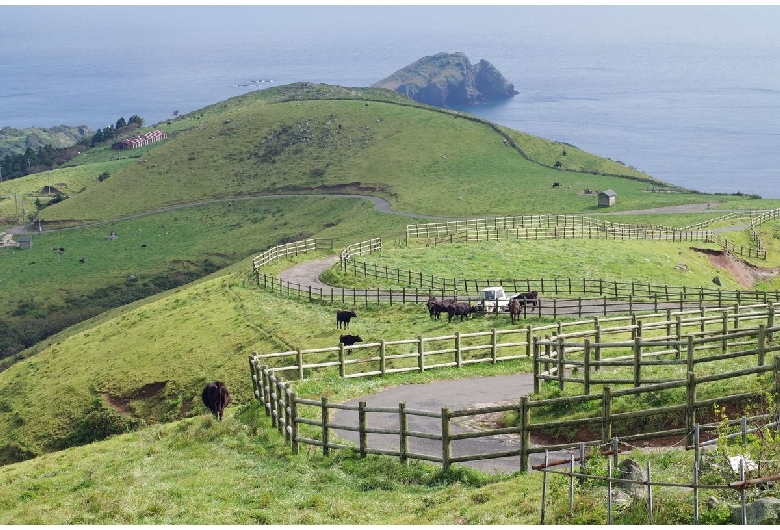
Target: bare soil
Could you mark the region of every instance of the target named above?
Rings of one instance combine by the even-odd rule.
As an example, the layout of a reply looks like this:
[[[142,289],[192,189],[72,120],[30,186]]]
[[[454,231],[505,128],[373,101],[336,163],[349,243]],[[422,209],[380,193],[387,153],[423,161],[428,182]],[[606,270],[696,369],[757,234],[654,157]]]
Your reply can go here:
[[[770,279],[780,274],[780,267],[768,268],[757,267],[749,263],[731,255],[724,251],[719,251],[704,249],[698,249],[694,248],[693,250],[706,254],[711,264],[718,269],[723,270],[736,280],[743,287],[747,289],[753,289],[756,283]]]

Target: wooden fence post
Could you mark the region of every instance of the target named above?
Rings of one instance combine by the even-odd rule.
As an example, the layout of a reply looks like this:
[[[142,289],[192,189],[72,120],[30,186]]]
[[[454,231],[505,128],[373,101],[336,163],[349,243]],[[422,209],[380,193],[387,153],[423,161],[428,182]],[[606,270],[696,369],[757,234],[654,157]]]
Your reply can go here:
[[[404,402],[399,403],[399,454],[401,463],[407,463],[408,457],[408,417],[406,413],[406,403]]]
[[[457,368],[461,368],[462,361],[461,352],[461,341],[460,332],[459,330],[455,332],[455,362]]]
[[[294,455],[298,455],[298,402],[294,401],[299,397],[292,388],[291,388],[286,401],[290,404],[290,449]]]
[[[520,467],[520,471],[524,473],[528,471],[529,455],[529,451],[531,447],[529,426],[530,420],[530,409],[529,405],[530,401],[530,396],[522,396],[521,400],[520,417],[520,424],[521,428],[520,437],[520,456],[521,460]]]
[[[289,399],[291,391],[291,384],[288,382],[283,382],[281,389],[284,395],[284,400],[280,400],[282,403],[284,423],[283,427],[284,431],[285,441],[290,442],[291,433],[290,424],[290,408]]]
[[[775,309],[773,304],[769,302],[768,307],[767,323],[766,326],[770,329],[774,327],[774,321]],[[773,342],[773,333],[774,332],[770,331],[767,338],[769,342]]]
[[[386,342],[384,338],[380,340],[380,371],[383,376],[386,372]]]
[[[695,402],[696,378],[693,371],[689,371],[687,375],[686,396],[686,429],[688,433],[686,437],[686,445],[690,448],[693,444],[693,431],[696,423]]]
[[[365,458],[367,454],[367,424],[366,403],[365,401],[360,401],[358,405],[358,417],[359,439],[359,450],[361,458]]]
[[[275,384],[276,394],[276,415],[277,421],[276,425],[277,429],[280,433],[284,434],[285,430],[285,416],[284,416],[286,407],[284,402],[285,392],[285,383],[278,379]]]
[[[526,333],[526,354],[529,359],[532,355],[532,327],[530,324],[526,326],[527,335]]]
[[[590,364],[591,360],[590,339],[586,338],[584,340],[584,354],[583,352],[584,360],[583,376],[584,386],[584,395],[590,395],[590,371],[591,367]]]
[[[329,417],[328,408],[328,398],[322,395],[321,400],[321,412],[322,434],[322,443],[323,453],[324,457],[329,455],[329,432],[328,421]]]
[[[298,376],[299,380],[303,380],[304,379],[303,360],[302,350],[299,346],[297,349],[296,347],[298,370]]]
[[[343,343],[339,343],[339,376],[344,379],[345,376],[345,348]]]
[[[687,371],[691,373],[694,369],[694,358],[695,348],[693,343],[694,339],[693,335],[687,335]]]
[[[601,361],[601,327],[597,321],[595,332],[595,339],[596,343],[595,352],[595,361]],[[595,372],[598,372],[600,369],[600,365],[597,364],[595,367]]]
[[[538,394],[540,390],[540,382],[539,378],[540,370],[540,363],[539,359],[540,349],[538,342],[539,338],[534,336],[533,357],[532,361],[533,371],[533,393]]]
[[[424,347],[423,338],[420,334],[418,337],[418,367],[421,374],[424,370]]]
[[[676,340],[677,344],[675,348],[676,350],[675,359],[680,359],[681,354],[681,350],[680,343],[682,336],[682,323],[681,316],[677,314],[675,325],[675,332]]]
[[[758,330],[758,366],[764,366],[765,364],[766,333],[766,329],[764,325],[760,324]]]
[[[450,412],[448,408],[441,408],[442,442],[442,466],[445,473],[449,471],[450,467],[451,452],[450,429]]]
[[[641,364],[642,360],[641,347],[641,335],[634,338],[634,344],[634,387],[636,388],[640,387],[641,383]]]
[[[564,390],[564,383],[565,361],[565,354],[563,342],[563,339],[558,339],[557,366],[557,370],[558,386],[560,391]]]
[[[491,328],[491,348],[492,364],[497,364],[497,332],[496,328]]]

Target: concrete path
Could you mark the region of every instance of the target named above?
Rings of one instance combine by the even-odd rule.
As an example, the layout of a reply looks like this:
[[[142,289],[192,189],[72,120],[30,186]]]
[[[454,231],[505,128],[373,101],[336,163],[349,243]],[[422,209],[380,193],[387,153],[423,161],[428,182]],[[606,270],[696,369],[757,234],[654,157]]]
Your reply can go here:
[[[357,406],[361,401],[366,401],[367,407],[398,408],[399,403],[406,403],[406,409],[440,412],[445,406],[451,411],[519,402],[521,397],[533,393],[533,374],[515,374],[502,376],[440,381],[424,384],[406,384],[348,401],[347,405]],[[457,440],[451,443],[452,457],[503,452],[520,449],[520,439],[518,435],[507,434],[473,439]],[[513,456],[487,460],[475,460],[456,464],[475,468],[482,471],[511,473],[520,471],[520,456]],[[440,435],[442,428],[441,419],[408,414],[408,427],[410,431]],[[442,457],[442,441],[423,438],[408,438],[409,452],[431,456]],[[399,429],[398,413],[368,412],[367,425],[369,429]],[[399,451],[400,435],[369,433],[367,443],[369,448]],[[487,415],[453,419],[450,425],[451,434],[482,431],[475,420],[486,419]],[[358,426],[358,412],[338,409],[330,420],[337,425]],[[336,429],[335,435],[359,447],[358,432]],[[550,454],[550,459],[568,459],[570,453],[559,451]],[[544,462],[544,454],[532,454],[530,460],[530,465]]]

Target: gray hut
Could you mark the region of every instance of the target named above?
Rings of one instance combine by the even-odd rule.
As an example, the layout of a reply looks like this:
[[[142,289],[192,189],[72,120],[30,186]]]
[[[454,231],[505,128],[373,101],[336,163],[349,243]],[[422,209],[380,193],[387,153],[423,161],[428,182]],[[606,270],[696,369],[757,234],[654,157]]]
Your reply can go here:
[[[20,236],[18,239],[19,248],[22,249],[30,249],[32,246],[32,236]]]
[[[616,203],[616,194],[613,190],[609,189],[598,193],[598,207],[610,207]]]

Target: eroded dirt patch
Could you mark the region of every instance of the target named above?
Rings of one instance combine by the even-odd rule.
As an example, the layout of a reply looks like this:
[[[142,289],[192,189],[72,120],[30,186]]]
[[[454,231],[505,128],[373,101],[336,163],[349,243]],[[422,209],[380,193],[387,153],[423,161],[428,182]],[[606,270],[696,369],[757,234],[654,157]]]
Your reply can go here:
[[[111,408],[122,414],[131,414],[130,405],[132,401],[149,399],[157,394],[167,385],[167,381],[145,384],[129,397],[124,397],[114,396],[107,394],[102,395]]]
[[[770,268],[760,268],[733,256],[723,251],[706,249],[692,248],[695,251],[706,254],[711,264],[718,269],[724,270],[729,274],[743,287],[747,289],[753,289],[757,283],[763,281],[776,277],[780,272],[780,267]]]

